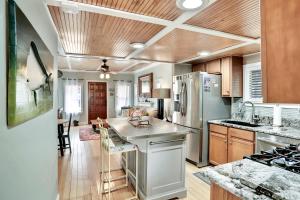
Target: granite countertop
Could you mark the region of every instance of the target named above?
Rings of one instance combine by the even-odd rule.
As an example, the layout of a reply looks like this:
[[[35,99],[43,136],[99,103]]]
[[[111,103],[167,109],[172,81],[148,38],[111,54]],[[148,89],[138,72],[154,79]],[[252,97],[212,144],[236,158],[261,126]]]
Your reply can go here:
[[[157,137],[169,135],[178,135],[187,134],[192,130],[186,127],[163,121],[156,118],[152,118],[149,120],[151,125],[151,126],[141,128],[133,126],[133,125],[128,122],[128,118],[110,118],[106,120],[108,121],[107,122],[114,131],[123,139],[128,141],[138,139],[144,138]]]
[[[294,139],[300,140],[300,129],[298,129],[290,127],[275,127],[262,125],[258,127],[251,127],[239,125],[228,123],[223,122],[223,120],[211,120],[207,123],[222,125],[229,127],[237,128],[251,131],[264,133],[272,135],[280,136],[289,138]]]
[[[255,193],[255,188],[259,185],[272,191],[274,194],[273,198],[279,200],[291,200],[300,199],[300,175],[288,171],[274,166],[269,166],[261,164],[257,162],[252,161],[248,159],[244,159],[242,160],[217,166],[213,168],[209,168],[205,171],[202,172],[202,175],[208,177],[210,181],[215,183],[223,188],[228,191],[242,199],[251,200],[266,200],[271,198],[263,195],[259,195]]]

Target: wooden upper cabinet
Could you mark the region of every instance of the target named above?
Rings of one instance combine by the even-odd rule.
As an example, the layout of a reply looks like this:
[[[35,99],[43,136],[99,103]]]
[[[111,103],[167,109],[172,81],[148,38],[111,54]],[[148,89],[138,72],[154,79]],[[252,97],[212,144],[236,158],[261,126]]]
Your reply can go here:
[[[222,83],[222,96],[225,97],[242,97],[243,95],[243,58],[241,57],[227,57],[221,59],[221,63]]]
[[[208,73],[219,74],[221,73],[221,64],[220,59],[215,59],[217,60],[213,60],[206,63],[206,70]]]
[[[300,91],[299,87],[300,73],[299,61],[300,49],[300,41],[299,37],[300,29],[300,1],[298,0],[285,1],[281,0],[261,0],[261,19],[262,21],[261,26],[262,30],[261,45],[262,74],[263,80],[263,98],[265,103],[300,103]]]
[[[206,72],[206,64],[205,63],[202,63],[198,64],[192,65],[192,71],[195,72],[199,71],[204,72]]]

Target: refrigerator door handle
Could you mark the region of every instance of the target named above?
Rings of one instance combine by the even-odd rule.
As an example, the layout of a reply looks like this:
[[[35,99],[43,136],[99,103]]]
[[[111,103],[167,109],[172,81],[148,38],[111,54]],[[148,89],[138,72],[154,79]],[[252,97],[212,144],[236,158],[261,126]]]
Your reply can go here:
[[[186,117],[187,109],[187,97],[188,99],[187,92],[187,87],[186,83],[184,83],[183,92],[183,102],[182,100],[183,104],[183,110],[182,108],[183,112],[182,111],[184,117],[185,115]]]
[[[182,83],[181,86],[180,92],[179,107],[180,113],[182,117],[183,115],[183,91],[184,83]]]

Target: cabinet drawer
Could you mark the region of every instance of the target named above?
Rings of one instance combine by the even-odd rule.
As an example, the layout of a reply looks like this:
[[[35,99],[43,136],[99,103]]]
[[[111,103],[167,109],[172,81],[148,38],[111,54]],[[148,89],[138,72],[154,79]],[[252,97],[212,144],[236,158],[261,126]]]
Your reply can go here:
[[[210,131],[222,134],[227,135],[227,130],[228,128],[227,127],[214,124],[210,124]]]
[[[229,137],[234,137],[246,140],[253,141],[254,141],[255,137],[254,132],[250,131],[244,130],[233,128],[229,128],[228,134],[229,132]]]

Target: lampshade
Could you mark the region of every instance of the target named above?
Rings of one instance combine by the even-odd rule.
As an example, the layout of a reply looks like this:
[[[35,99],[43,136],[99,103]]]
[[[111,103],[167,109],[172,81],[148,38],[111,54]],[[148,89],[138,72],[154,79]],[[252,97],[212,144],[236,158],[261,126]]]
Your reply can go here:
[[[169,88],[157,88],[159,89],[154,89],[153,92],[153,98],[163,99],[168,98],[170,98],[170,92],[171,92]]]

